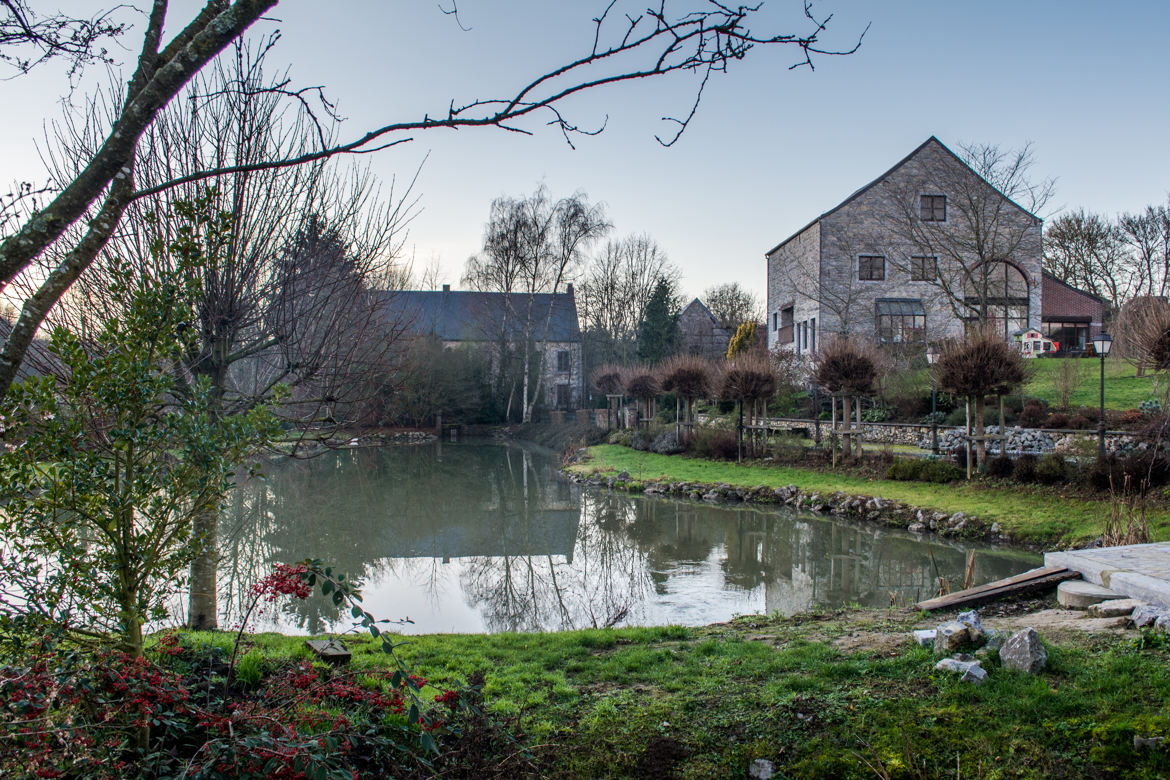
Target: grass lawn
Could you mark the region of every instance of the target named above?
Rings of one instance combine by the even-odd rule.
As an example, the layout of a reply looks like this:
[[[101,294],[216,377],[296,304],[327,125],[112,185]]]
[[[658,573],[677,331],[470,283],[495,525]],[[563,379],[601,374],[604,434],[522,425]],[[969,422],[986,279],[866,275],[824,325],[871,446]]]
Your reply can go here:
[[[628,472],[637,481],[662,480],[728,484],[747,487],[762,485],[774,488],[793,484],[803,490],[826,493],[838,491],[898,501],[914,506],[952,513],[960,511],[1000,523],[1014,538],[1027,541],[1073,543],[1087,541],[1099,535],[1110,508],[1109,502],[1061,496],[1053,490],[1014,484],[962,483],[941,485],[937,484],[868,479],[854,475],[763,464],[739,464],[642,452],[615,445],[599,445],[588,449],[589,459],[570,468],[579,474]],[[1170,510],[1160,505],[1147,514],[1153,540],[1170,540]]]
[[[1075,391],[1070,396],[1070,406],[1098,406],[1100,399],[1100,363],[1098,359],[1052,358],[1043,358],[1027,361],[1034,372],[1025,389],[1025,396],[1043,398],[1053,407],[1060,404],[1059,378],[1062,364],[1071,363],[1078,367],[1078,380]],[[1105,404],[1108,409],[1136,409],[1141,402],[1151,398],[1161,398],[1165,388],[1156,388],[1153,376],[1136,377],[1136,368],[1126,361],[1118,359],[1106,359]]]
[[[935,671],[932,652],[912,645],[904,633],[922,618],[911,611],[839,611],[787,618],[752,616],[715,626],[606,629],[547,634],[444,635],[409,637],[399,651],[410,667],[440,687],[423,689],[427,695],[483,672],[483,706],[519,732],[519,746],[504,740],[472,740],[472,744],[489,744],[488,765],[499,768],[507,760],[509,777],[743,777],[754,758],[773,760],[779,776],[792,778],[961,777],[1165,777],[1170,770],[1170,753],[1163,749],[1134,752],[1133,736],[1170,735],[1170,643],[1155,635],[1048,637],[1048,668],[1036,677],[1000,668],[994,657],[984,662],[991,679],[983,686],[960,683],[955,675]],[[302,638],[260,634],[251,639],[268,664],[306,656]],[[351,644],[354,671],[388,662],[365,640],[345,640]],[[182,643],[231,643],[228,634],[187,634]],[[526,748],[530,761],[515,759]]]

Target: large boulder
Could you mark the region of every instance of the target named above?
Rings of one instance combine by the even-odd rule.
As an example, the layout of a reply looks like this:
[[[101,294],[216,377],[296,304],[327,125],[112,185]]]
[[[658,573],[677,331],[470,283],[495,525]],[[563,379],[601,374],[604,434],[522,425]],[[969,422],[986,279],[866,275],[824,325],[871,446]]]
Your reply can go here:
[[[1037,674],[1045,668],[1047,660],[1047,653],[1041,642],[1038,632],[1032,627],[1028,627],[1013,634],[1004,644],[999,653],[1001,663],[1005,668],[1014,669],[1031,674]]]

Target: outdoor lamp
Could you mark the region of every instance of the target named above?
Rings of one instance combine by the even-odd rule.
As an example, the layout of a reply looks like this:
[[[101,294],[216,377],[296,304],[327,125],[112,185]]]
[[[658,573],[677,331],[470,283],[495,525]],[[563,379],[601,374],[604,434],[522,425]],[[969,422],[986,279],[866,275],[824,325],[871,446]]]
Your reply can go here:
[[[1099,458],[1104,458],[1106,454],[1106,429],[1104,384],[1105,378],[1105,358],[1111,349],[1112,339],[1107,333],[1103,331],[1092,339],[1092,344],[1100,359],[1100,401],[1098,430],[1099,446]]]
[[[925,355],[931,371],[931,415],[932,437],[932,453],[937,456],[939,454],[938,431],[937,408],[937,391],[934,379],[933,370],[933,366],[941,354],[933,344],[928,346]]]

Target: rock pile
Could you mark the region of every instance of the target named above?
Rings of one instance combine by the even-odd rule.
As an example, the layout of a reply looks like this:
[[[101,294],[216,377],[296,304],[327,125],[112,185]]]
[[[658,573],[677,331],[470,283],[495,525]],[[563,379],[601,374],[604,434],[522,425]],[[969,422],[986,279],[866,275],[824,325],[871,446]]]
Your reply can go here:
[[[1035,629],[1030,627],[1006,637],[1000,632],[983,626],[976,611],[972,610],[960,614],[953,620],[942,623],[933,629],[915,630],[912,635],[918,646],[932,648],[936,655],[945,656],[935,666],[935,670],[956,672],[962,681],[981,684],[988,679],[988,672],[980,664],[994,651],[998,651],[1001,664],[1004,668],[1012,668],[1031,674],[1037,674],[1044,669],[1047,661],[1046,651]],[[965,651],[973,649],[976,655],[970,655]]]

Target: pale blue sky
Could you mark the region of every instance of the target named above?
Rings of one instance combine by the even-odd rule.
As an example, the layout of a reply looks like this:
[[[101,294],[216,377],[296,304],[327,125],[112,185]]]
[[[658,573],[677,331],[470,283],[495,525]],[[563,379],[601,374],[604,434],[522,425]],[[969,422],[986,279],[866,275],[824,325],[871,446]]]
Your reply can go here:
[[[691,127],[674,149],[662,149],[652,135],[668,129],[658,117],[687,111],[693,82],[686,77],[651,81],[591,95],[567,105],[570,117],[590,126],[609,116],[607,132],[569,149],[556,131],[533,124],[533,138],[492,130],[438,131],[368,159],[381,178],[409,178],[426,155],[417,190],[423,210],[412,225],[408,243],[421,264],[437,255],[454,284],[467,256],[478,249],[489,203],[494,196],[525,194],[544,182],[555,195],[580,190],[605,204],[618,234],[647,231],[684,272],[683,291],[694,295],[713,283],[738,280],[761,294],[765,285],[763,252],[879,174],[932,134],[954,148],[962,141],[1034,146],[1037,176],[1057,178],[1056,195],[1046,215],[1078,207],[1111,214],[1165,201],[1170,189],[1170,47],[1170,4],[1160,0],[1069,1],[821,0],[814,10],[836,14],[824,42],[844,46],[872,22],[861,51],[846,58],[820,58],[815,71],[786,69],[796,55],[792,50],[759,51],[712,83]],[[284,36],[271,61],[290,64],[297,83],[325,85],[347,119],[342,132],[355,134],[369,126],[444,111],[448,103],[496,94],[590,46],[589,19],[604,2],[459,2],[464,32],[432,2],[284,0],[276,9]],[[0,180],[40,176],[33,143],[61,92],[61,72],[47,69],[31,77],[1,82]],[[799,31],[800,0],[767,0],[768,19],[788,31]]]

